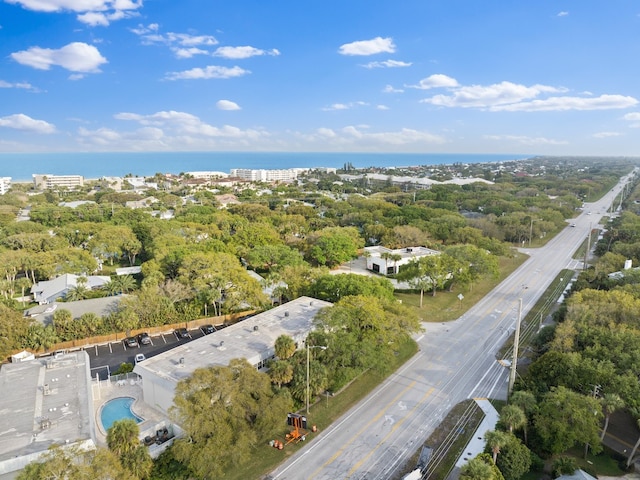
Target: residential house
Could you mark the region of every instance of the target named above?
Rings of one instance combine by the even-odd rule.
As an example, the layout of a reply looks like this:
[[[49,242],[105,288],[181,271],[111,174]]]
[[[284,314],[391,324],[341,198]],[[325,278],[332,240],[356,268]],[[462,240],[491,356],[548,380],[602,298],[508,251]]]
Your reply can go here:
[[[109,276],[83,276],[71,274],[64,274],[52,280],[38,282],[31,287],[31,292],[34,301],[42,305],[52,303],[57,299],[64,298],[69,291],[80,283],[78,279],[82,278],[86,279],[85,287],[89,289],[97,289],[102,287],[111,281]]]

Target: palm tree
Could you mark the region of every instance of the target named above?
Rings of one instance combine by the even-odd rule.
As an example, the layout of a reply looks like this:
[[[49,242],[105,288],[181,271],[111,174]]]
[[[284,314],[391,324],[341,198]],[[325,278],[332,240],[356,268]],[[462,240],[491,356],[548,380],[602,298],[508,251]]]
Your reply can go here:
[[[491,449],[493,462],[495,464],[497,460],[497,457],[500,452],[501,448],[505,446],[508,442],[508,438],[505,432],[496,430],[492,431],[486,431],[485,436],[486,445]]]
[[[483,461],[480,457],[477,457],[472,459],[463,466],[461,468],[459,478],[461,480],[490,480],[495,478],[494,473],[491,466]]]
[[[268,372],[272,382],[276,384],[280,388],[283,384],[287,384],[293,379],[293,375],[294,371],[292,366],[289,361],[283,360],[277,360],[270,363]]]
[[[131,455],[136,448],[140,443],[138,438],[139,430],[137,423],[132,419],[122,419],[114,422],[107,432],[107,444],[109,449],[122,459],[127,455]]]
[[[294,354],[296,350],[296,346],[295,342],[292,337],[283,334],[276,339],[274,347],[276,356],[280,359],[285,360],[289,358]]]
[[[65,299],[69,301],[75,301],[82,300],[86,298],[89,291],[86,287],[79,283],[75,286],[69,289],[65,295]]]
[[[132,276],[128,275],[124,275],[120,276],[117,276],[110,281],[114,282],[118,285],[120,293],[128,293],[136,288],[136,281]]]
[[[601,435],[600,439],[604,440],[608,426],[610,417],[614,412],[624,407],[625,403],[619,395],[615,393],[605,393],[601,399],[601,401],[605,415],[605,421],[603,429]]]
[[[397,262],[401,260],[403,255],[396,253],[389,255],[389,258],[393,263],[394,274],[397,274],[396,268],[397,264]]]
[[[123,466],[133,474],[135,478],[142,479],[146,479],[150,477],[153,466],[153,461],[150,456],[148,448],[143,445],[138,444],[130,453],[125,454],[121,460]]]
[[[520,429],[526,424],[527,420],[526,416],[524,412],[520,407],[516,405],[511,404],[503,407],[500,413],[500,419],[508,428],[510,433],[513,433],[513,429]]]
[[[510,403],[520,407],[528,418],[523,427],[524,439],[526,445],[528,442],[528,427],[528,419],[537,407],[536,399],[534,394],[528,391],[522,390],[513,393],[510,399]]]
[[[120,287],[117,281],[114,281],[114,278],[111,278],[110,281],[105,284],[102,288],[102,289],[106,291],[109,296],[114,296],[120,293]]]

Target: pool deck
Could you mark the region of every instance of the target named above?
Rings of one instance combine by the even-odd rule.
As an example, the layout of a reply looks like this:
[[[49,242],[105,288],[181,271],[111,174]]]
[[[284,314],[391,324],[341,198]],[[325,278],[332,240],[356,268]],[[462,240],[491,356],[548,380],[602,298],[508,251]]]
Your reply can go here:
[[[120,397],[133,397],[135,400],[131,408],[133,413],[144,420],[138,424],[141,435],[144,438],[146,430],[152,432],[156,430],[159,425],[163,426],[172,423],[170,419],[163,413],[148,406],[142,399],[142,386],[137,382],[133,380],[122,380],[118,382],[102,381],[99,384],[92,382],[91,388],[93,388],[93,408],[95,417],[96,431],[96,440],[99,446],[106,446],[106,432],[103,428],[101,422],[100,417],[102,406],[108,401]]]

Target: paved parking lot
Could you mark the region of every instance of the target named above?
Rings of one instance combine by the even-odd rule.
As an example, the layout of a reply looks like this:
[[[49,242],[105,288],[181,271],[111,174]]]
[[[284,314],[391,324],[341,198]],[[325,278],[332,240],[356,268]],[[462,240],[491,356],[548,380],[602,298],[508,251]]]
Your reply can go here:
[[[199,329],[189,330],[189,337],[180,339],[172,332],[151,336],[151,345],[140,345],[137,347],[129,348],[125,346],[123,341],[114,342],[109,344],[92,346],[85,349],[89,356],[93,378],[98,374],[101,379],[106,380],[108,373],[112,374],[116,371],[122,363],[129,363],[134,364],[135,354],[142,353],[148,358],[167,351],[180,344],[187,343],[194,339],[204,336],[203,330]]]

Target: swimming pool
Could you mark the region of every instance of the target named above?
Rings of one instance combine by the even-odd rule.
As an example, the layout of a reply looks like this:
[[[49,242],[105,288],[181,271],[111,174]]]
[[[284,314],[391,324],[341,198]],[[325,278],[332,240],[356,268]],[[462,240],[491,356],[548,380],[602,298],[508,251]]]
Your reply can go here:
[[[139,423],[143,421],[143,419],[137,416],[132,412],[131,407],[135,399],[131,397],[119,397],[106,402],[102,407],[100,415],[101,422],[105,432],[110,428],[115,421],[131,418],[132,419]]]

